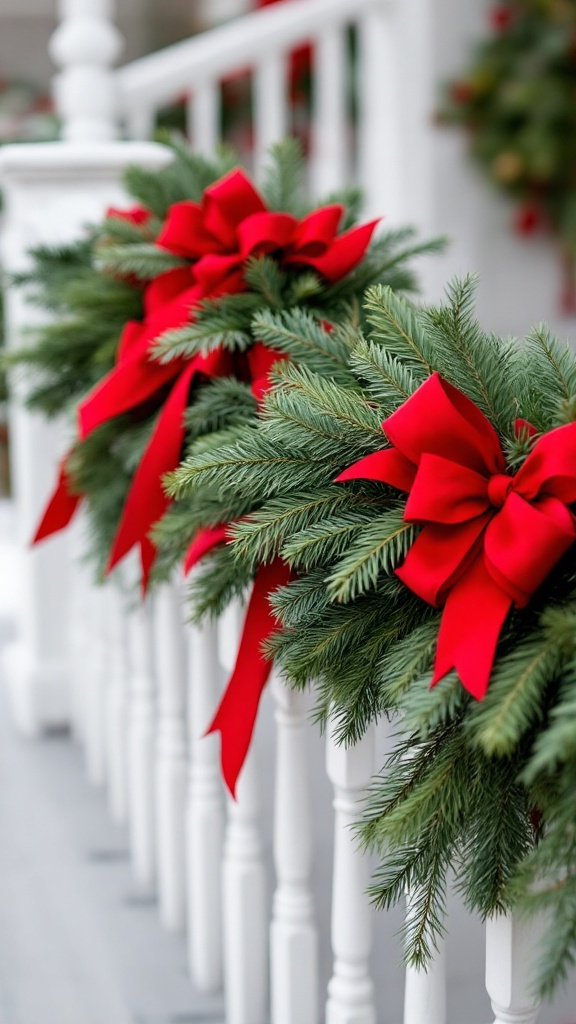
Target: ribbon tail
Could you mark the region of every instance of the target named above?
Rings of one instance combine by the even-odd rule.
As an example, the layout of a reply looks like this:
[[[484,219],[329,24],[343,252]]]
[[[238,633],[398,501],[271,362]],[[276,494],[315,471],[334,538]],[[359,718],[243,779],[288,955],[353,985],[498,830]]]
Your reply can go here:
[[[66,468],[69,452],[61,461],[56,487],[45,509],[32,541],[32,546],[65,528],[70,523],[83,499],[83,495],[72,493],[70,485],[70,478]]]
[[[261,651],[263,642],[269,638],[277,628],[278,624],[269,603],[269,598],[272,592],[290,581],[290,570],[279,558],[269,565],[261,567],[257,573],[247,611],[235,666],[218,709],[207,733],[221,732],[221,762],[223,778],[231,794],[235,798],[236,785],[250,746],[261,696],[270,674],[272,666]]]
[[[432,686],[436,685],[451,669],[455,669],[465,689],[478,700],[483,699],[487,690],[501,629],[513,603],[512,599],[495,583],[486,569],[483,556],[479,556],[465,574],[450,591],[444,609],[439,633]]]
[[[190,385],[197,368],[194,360],[182,374],[169,396],[159,417],[147,447],[136,472],[124,506],[121,519],[113,542],[107,567],[107,573],[137,544],[147,541],[143,561],[143,566],[148,577],[155,559],[156,549],[147,536],[151,528],[163,515],[171,503],[171,499],[165,494],[162,481],[165,474],[178,467],[185,433],[184,417]]]
[[[183,568],[185,577],[199,561],[208,553],[216,547],[226,542],[228,526],[227,524],[222,524],[215,527],[198,530],[187,550],[184,561]]]

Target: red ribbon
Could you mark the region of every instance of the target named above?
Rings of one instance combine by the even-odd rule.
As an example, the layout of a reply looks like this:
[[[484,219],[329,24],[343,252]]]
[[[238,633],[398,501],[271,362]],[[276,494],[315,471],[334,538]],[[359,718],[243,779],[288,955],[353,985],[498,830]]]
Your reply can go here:
[[[66,527],[72,519],[82,499],[82,495],[73,492],[70,478],[67,468],[67,463],[71,453],[69,451],[61,461],[56,487],[45,509],[32,541],[32,545]]]
[[[271,212],[243,172],[235,170],[207,189],[200,203],[186,201],[172,205],[156,243],[176,255],[190,260],[190,265],[169,270],[145,286],[144,297],[145,318],[142,323],[128,322],[119,343],[116,365],[79,406],[79,427],[81,440],[114,417],[134,410],[151,400],[161,407],[160,416],[132,483],[109,557],[109,570],[136,544],[141,545],[144,589],[154,560],[154,549],[147,535],[171,502],[163,491],[162,478],[179,465],[184,437],[184,414],[195,375],[218,376],[233,372],[233,359],[222,352],[162,363],[152,357],[153,344],[165,332],[188,324],[201,300],[244,290],[244,268],[248,258],[271,253],[283,265],[309,265],[330,283],[346,275],[364,256],[377,220],[336,236],[343,209],[338,204],[317,210],[299,221],[288,214]],[[271,357],[257,354],[247,359],[260,359],[264,369],[258,374],[252,372],[254,393],[259,399]],[[108,211],[111,216],[122,216],[135,223],[145,223],[145,211],[136,207],[128,212]],[[52,499],[59,508],[68,496],[62,484]],[[50,533],[44,516],[42,537]]]
[[[541,435],[516,475],[509,475],[496,431],[474,402],[434,373],[382,426],[393,447],[367,456],[342,473],[337,480],[373,479],[408,492],[404,520],[423,526],[397,575],[415,593],[434,607],[444,606],[438,640],[432,686],[455,667],[465,688],[480,700],[487,690],[501,628],[512,606],[522,609],[576,538],[576,519],[567,506],[576,500],[576,422]],[[518,428],[527,430],[521,420]]]

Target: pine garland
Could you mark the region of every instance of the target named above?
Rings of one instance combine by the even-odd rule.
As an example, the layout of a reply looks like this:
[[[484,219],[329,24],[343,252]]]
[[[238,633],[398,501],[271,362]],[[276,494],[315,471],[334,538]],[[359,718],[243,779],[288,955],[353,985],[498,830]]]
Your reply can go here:
[[[192,601],[198,617],[222,608],[222,579],[227,572],[227,591],[240,590],[257,566],[281,556],[295,570],[296,578],[271,598],[282,627],[267,646],[295,687],[314,686],[320,723],[333,716],[343,743],[355,742],[370,723],[386,713],[398,721],[397,748],[373,784],[368,809],[358,829],[363,842],[381,858],[371,892],[377,907],[388,907],[402,899],[408,886],[415,897],[406,935],[406,958],[416,965],[426,964],[444,927],[446,873],[451,867],[468,906],[483,918],[519,904],[551,911],[553,925],[545,936],[535,984],[542,996],[552,993],[576,961],[576,857],[574,840],[576,768],[576,675],[575,548],[569,548],[524,609],[510,614],[500,639],[488,693],[483,701],[472,700],[453,671],[431,690],[429,686],[441,613],[415,596],[393,573],[409,549],[416,527],[403,522],[403,502],[395,489],[371,480],[335,485],[334,478],[355,460],[385,447],[380,425],[434,371],[471,397],[496,428],[511,473],[520,468],[535,440],[513,422],[521,416],[543,433],[576,419],[576,362],[572,353],[541,326],[522,345],[485,334],[474,317],[474,278],[451,283],[445,303],[432,308],[418,307],[377,285],[368,292],[361,327],[354,318],[338,325],[335,350],[344,338],[352,353],[334,376],[289,362],[278,366],[258,424],[239,425],[218,444],[188,459],[170,482],[174,494],[195,500],[197,513],[215,522],[235,515],[234,538],[193,584]],[[255,336],[296,351],[317,342],[317,325],[304,316],[287,322],[287,314],[269,312],[254,319]]]
[[[190,152],[184,144],[173,142],[173,163],[158,172],[129,167],[125,179],[126,189],[147,215],[128,219],[115,210],[74,245],[57,248],[37,248],[33,253],[33,269],[20,280],[36,303],[49,310],[53,318],[26,347],[8,358],[13,371],[33,375],[28,404],[48,415],[73,414],[78,403],[113,367],[122,330],[128,321],[142,321],[144,288],[161,274],[189,263],[155,243],[170,208],[183,200],[201,201],[206,188],[235,167],[235,155],[225,149],[213,162]],[[259,316],[290,309],[293,317],[315,323],[315,337],[297,353],[297,358],[334,373],[346,345],[343,340],[332,357],[320,320],[337,321],[345,311],[357,314],[364,283],[383,280],[398,289],[413,290],[416,281],[408,265],[413,256],[436,249],[438,244],[420,244],[408,230],[384,232],[372,245],[362,262],[342,280],[330,285],[307,267],[281,268],[272,255],[253,257],[244,270],[247,291],[204,300],[186,325],[158,337],[154,354],[162,362],[222,348],[239,355],[254,343],[253,321]],[[84,441],[76,443],[68,467],[72,489],[87,496],[97,565],[102,573],[145,442],[150,436],[164,397],[161,393],[153,400],[99,428]],[[220,440],[222,434],[254,421],[257,405],[248,384],[232,376],[194,384],[187,414],[187,447],[201,452]],[[261,191],[269,209],[304,216],[312,207],[303,185],[303,159],[293,140],[273,147]],[[200,520],[188,503],[176,506],[156,534],[164,547],[155,569],[155,579],[163,579],[183,553]],[[358,194],[351,190],[342,199],[349,204],[340,227],[349,228],[359,213]]]

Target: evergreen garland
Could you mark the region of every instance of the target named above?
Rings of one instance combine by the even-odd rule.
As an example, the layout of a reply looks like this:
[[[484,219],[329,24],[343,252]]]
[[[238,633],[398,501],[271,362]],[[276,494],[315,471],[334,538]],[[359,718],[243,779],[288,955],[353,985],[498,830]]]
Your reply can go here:
[[[441,118],[467,128],[470,153],[492,182],[515,202],[513,225],[518,234],[528,237],[539,231],[552,231],[558,240],[566,269],[566,279],[562,297],[565,312],[574,313],[576,306],[574,267],[576,256],[576,180],[574,175],[576,118],[574,103],[574,88],[576,84],[576,10],[571,0],[499,0],[489,9],[490,36],[478,45],[467,70],[447,87]]]
[[[206,188],[235,167],[235,156],[226,149],[213,162],[190,152],[186,146],[175,141],[173,163],[158,172],[132,167],[126,173],[125,186],[143,214],[126,218],[122,211],[113,211],[75,244],[58,248],[39,248],[33,252],[33,269],[20,279],[34,301],[50,311],[52,319],[27,346],[8,358],[12,367],[32,377],[28,403],[51,417],[74,408],[114,365],[122,329],[128,321],[142,320],[144,288],[162,273],[189,263],[155,243],[171,206],[184,200],[200,201]],[[380,280],[407,291],[414,287],[414,275],[407,265],[413,256],[438,247],[415,242],[412,231],[385,231],[371,246],[362,262],[342,280],[329,285],[307,267],[281,268],[273,256],[252,257],[245,269],[246,291],[205,300],[195,309],[188,325],[165,333],[157,342],[155,356],[162,361],[189,357],[221,347],[239,355],[253,344],[252,320],[257,314],[297,307],[303,317],[334,321],[357,308],[365,284]],[[97,564],[103,570],[138,463],[163,403],[163,391],[128,414],[117,416],[75,446],[67,465],[72,490],[87,496]],[[195,382],[189,404],[186,445],[203,450],[224,432],[254,421],[257,404],[246,381],[226,377]],[[303,162],[296,143],[290,140],[273,148],[261,190],[268,208],[303,217],[312,207],[303,187]],[[155,570],[156,579],[164,578],[182,554],[196,526],[190,510],[176,506],[158,533],[165,545]],[[356,222],[359,208],[358,193],[350,189],[341,197],[329,197],[348,204],[339,229],[346,229]],[[310,343],[298,355],[318,369],[322,362]],[[334,359],[326,356],[325,365],[333,371]]]
[[[219,611],[230,592],[241,591],[257,566],[282,556],[297,575],[271,598],[282,627],[267,646],[295,687],[314,686],[319,721],[334,717],[343,743],[355,742],[380,715],[393,716],[399,726],[397,747],[373,784],[360,835],[381,860],[371,888],[376,906],[387,907],[402,899],[408,886],[415,898],[406,933],[406,957],[412,964],[426,964],[443,929],[447,871],[451,868],[468,907],[484,917],[519,904],[552,912],[534,984],[543,996],[551,993],[576,961],[576,849],[575,845],[576,721],[576,550],[572,545],[525,608],[507,616],[485,700],[472,700],[453,671],[431,690],[430,681],[441,613],[419,599],[393,574],[411,545],[416,528],[403,520],[403,500],[396,490],[376,481],[334,484],[335,476],[361,457],[384,448],[381,424],[435,371],[470,397],[496,428],[510,471],[516,472],[535,443],[526,430],[513,427],[518,416],[530,421],[541,434],[576,419],[576,360],[543,326],[533,331],[524,346],[485,333],[474,317],[474,278],[453,282],[442,305],[421,309],[380,285],[369,290],[363,316],[342,321],[330,339],[352,351],[332,375],[289,361],[278,366],[258,424],[238,425],[216,444],[188,459],[171,480],[172,491],[182,498],[194,496],[196,515],[214,523],[236,518],[232,542],[207,561],[191,590],[197,616]],[[317,325],[304,316],[268,311],[254,317],[254,336],[295,352],[318,341]]]

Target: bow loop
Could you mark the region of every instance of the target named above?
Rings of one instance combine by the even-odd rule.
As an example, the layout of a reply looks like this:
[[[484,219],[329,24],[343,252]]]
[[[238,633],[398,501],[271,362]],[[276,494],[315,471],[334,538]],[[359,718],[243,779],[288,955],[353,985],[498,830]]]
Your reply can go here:
[[[505,463],[496,432],[486,417],[473,402],[437,374],[433,373],[403,405],[384,422],[383,429],[390,442],[411,461],[418,464],[423,454],[436,454],[486,476],[505,472]]]
[[[522,609],[576,539],[576,519],[567,506],[576,500],[576,423],[559,428],[540,437],[515,477],[508,475],[496,431],[475,403],[435,373],[382,425],[393,447],[367,457],[340,475],[339,480],[368,477],[409,491],[404,518],[423,527],[395,574],[417,595],[435,607],[445,604],[437,645],[433,685],[455,667],[466,689],[480,699],[486,692],[501,628],[512,605]]]

